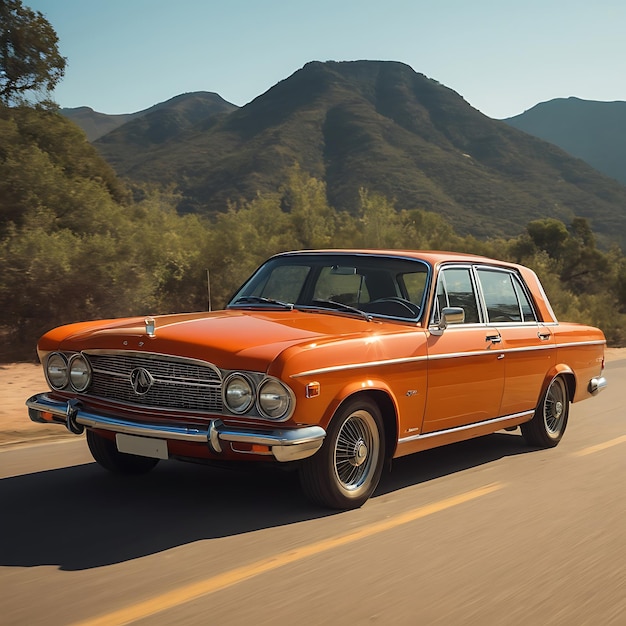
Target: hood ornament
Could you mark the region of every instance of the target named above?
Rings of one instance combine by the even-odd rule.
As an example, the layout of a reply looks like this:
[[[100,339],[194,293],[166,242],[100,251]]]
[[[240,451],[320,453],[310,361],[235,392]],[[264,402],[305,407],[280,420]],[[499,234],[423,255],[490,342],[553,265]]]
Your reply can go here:
[[[156,324],[154,318],[149,317],[145,319],[145,330],[147,335],[152,338],[155,337],[155,330]]]

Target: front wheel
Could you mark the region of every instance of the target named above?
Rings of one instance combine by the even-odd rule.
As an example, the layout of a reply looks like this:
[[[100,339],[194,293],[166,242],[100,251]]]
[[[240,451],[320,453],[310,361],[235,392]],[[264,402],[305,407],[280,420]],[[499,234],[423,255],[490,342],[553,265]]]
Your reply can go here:
[[[550,383],[531,420],[521,425],[522,434],[529,445],[547,448],[556,446],[560,441],[565,431],[567,425],[569,409],[569,400],[567,386],[564,379],[560,376],[556,376]]]
[[[111,472],[123,475],[134,475],[147,473],[155,467],[159,459],[140,456],[123,453],[118,451],[114,441],[103,437],[99,435],[89,428],[86,432],[87,444],[94,459],[99,465]]]
[[[380,411],[374,402],[365,398],[348,401],[332,419],[323,445],[315,455],[303,461],[299,474],[301,485],[307,497],[317,504],[337,509],[353,509],[362,506],[374,491],[380,479],[384,460],[384,431]]]

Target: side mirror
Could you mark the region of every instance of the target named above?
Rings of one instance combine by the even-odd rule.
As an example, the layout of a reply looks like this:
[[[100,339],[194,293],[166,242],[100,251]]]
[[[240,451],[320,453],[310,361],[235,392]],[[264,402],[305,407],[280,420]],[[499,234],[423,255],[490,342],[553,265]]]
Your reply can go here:
[[[459,307],[444,307],[441,312],[441,318],[438,324],[430,329],[433,334],[442,334],[449,324],[462,324],[465,320],[465,313],[463,308]]]

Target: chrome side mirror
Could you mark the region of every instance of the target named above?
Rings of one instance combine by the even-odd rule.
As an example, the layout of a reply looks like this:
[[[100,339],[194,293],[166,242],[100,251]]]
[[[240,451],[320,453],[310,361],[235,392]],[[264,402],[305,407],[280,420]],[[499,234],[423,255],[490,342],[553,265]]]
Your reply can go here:
[[[465,320],[465,313],[463,308],[459,307],[444,307],[441,312],[441,317],[438,323],[430,328],[432,334],[442,334],[447,327],[452,324],[463,324]]]

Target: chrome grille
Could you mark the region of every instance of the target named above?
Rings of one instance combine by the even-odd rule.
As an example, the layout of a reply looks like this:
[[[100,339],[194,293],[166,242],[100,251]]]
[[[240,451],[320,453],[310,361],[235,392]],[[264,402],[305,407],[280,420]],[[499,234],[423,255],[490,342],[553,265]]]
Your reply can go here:
[[[221,393],[222,381],[219,371],[211,365],[171,358],[159,355],[125,354],[85,354],[90,363],[93,373],[92,383],[86,394],[129,404],[159,408],[197,411],[222,412],[222,397]],[[131,373],[138,368],[146,369],[154,380],[149,390],[143,395],[136,393],[131,382]]]

